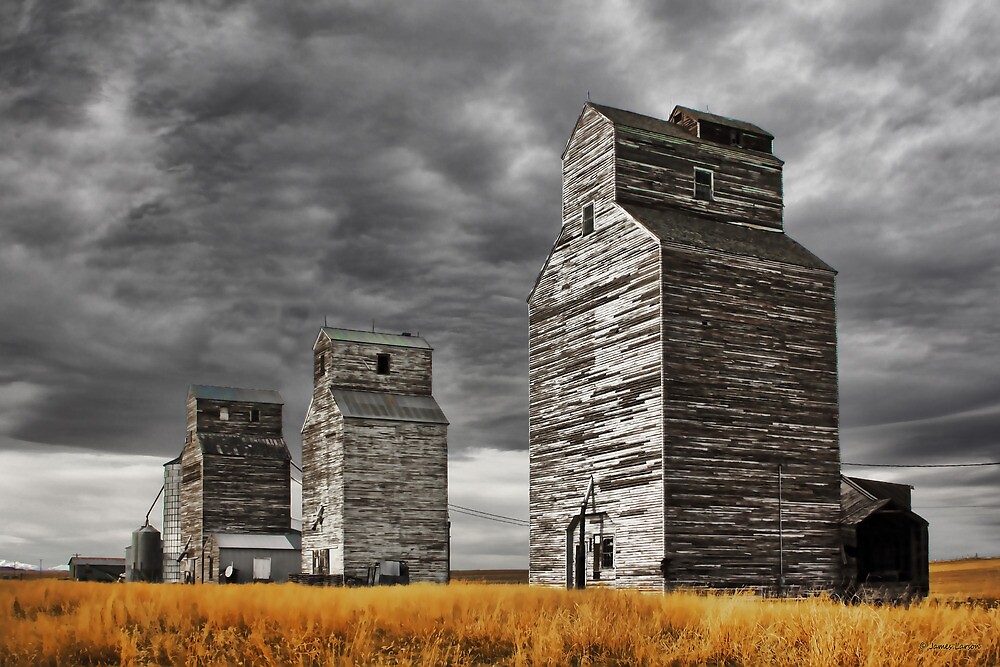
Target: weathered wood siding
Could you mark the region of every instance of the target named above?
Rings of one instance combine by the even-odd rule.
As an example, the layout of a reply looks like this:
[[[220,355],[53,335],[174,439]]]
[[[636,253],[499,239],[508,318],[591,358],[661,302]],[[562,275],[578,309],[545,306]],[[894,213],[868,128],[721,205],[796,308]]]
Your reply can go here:
[[[343,473],[344,454],[343,441],[344,422],[336,410],[327,382],[321,381],[314,386],[314,397],[302,433],[302,513],[302,572],[314,574],[343,574],[343,506],[344,496]],[[316,551],[326,550],[328,561],[326,572],[314,567]]]
[[[577,512],[592,474],[596,483],[595,509],[616,525],[616,578],[601,584],[656,589],[662,585],[657,571],[663,552],[662,516],[660,331],[658,243],[614,205],[614,148],[612,123],[588,106],[580,117],[563,158],[563,228],[529,301],[529,385],[530,531],[529,582],[563,587],[567,577],[566,529]],[[581,207],[595,203],[595,233],[581,237]]]
[[[411,581],[448,582],[447,426],[438,424],[423,424],[366,419],[346,419],[344,429],[343,496],[344,576],[364,576],[370,563],[381,559],[404,560],[409,564]]]
[[[204,487],[202,466],[203,462],[203,456],[200,447],[193,437],[189,435],[181,455],[181,548],[187,547],[187,553],[196,556],[200,553],[204,531],[203,526],[203,491]]]
[[[654,208],[672,208],[688,210],[700,216],[726,222],[740,222],[778,229],[782,228],[782,162],[772,155],[721,145],[691,137],[687,138],[618,125],[615,134],[616,201]],[[695,200],[693,196],[695,166],[714,172],[714,201]]]
[[[427,349],[330,340],[327,336],[320,336],[315,351],[314,378],[319,382],[345,389],[367,391],[380,391],[429,396],[432,392],[432,350]],[[390,354],[390,372],[387,376],[376,373],[377,354]],[[321,373],[320,356],[326,354],[325,373]]]
[[[287,533],[290,529],[290,463],[286,460],[225,456],[203,454],[204,506],[204,532],[269,533]]]
[[[592,474],[596,481],[595,510],[606,514],[616,528],[616,577],[601,584],[656,589],[662,585],[658,567],[663,554],[659,275],[658,243],[612,205],[597,217],[595,233],[582,238],[571,231],[576,222],[572,213],[529,302],[530,583],[563,586],[567,576],[566,529],[578,511]],[[575,189],[571,163],[566,191]],[[584,160],[578,167],[584,173],[593,167]],[[566,157],[571,161],[577,153],[571,145]]]
[[[704,251],[663,247],[664,451],[667,555],[673,584],[725,586],[773,586],[779,570],[778,497],[778,464],[783,465],[784,573],[789,586],[830,587],[840,579],[839,515],[840,511],[837,370],[834,273]]]
[[[614,155],[614,129],[610,121],[587,105],[579,118],[563,158],[563,192],[562,215],[563,234],[575,239],[581,235],[582,208],[592,202],[595,207],[595,231],[600,229],[602,223],[608,224],[615,196],[614,175],[615,164]]]
[[[188,395],[188,432],[267,436],[282,437],[283,409],[282,404],[254,403],[197,398]],[[260,422],[250,422],[250,413],[252,409],[260,411]],[[222,420],[219,413],[221,408],[228,409],[228,419]]]

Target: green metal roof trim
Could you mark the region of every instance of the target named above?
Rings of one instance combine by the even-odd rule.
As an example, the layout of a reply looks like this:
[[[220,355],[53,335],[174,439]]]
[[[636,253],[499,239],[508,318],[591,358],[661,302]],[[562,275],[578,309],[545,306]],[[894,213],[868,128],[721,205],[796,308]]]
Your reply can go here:
[[[432,349],[430,345],[421,337],[413,335],[392,334],[325,327],[321,329],[332,341],[352,342],[412,348]]]
[[[224,456],[278,460],[290,460],[290,454],[283,438],[266,436],[238,435],[211,433],[203,433],[196,436],[197,441],[203,453]]]
[[[674,210],[654,209],[623,203],[622,208],[633,218],[664,242],[701,249],[706,249],[789,264],[802,267],[834,272],[834,269],[782,232],[764,230],[701,218]]]
[[[450,424],[434,398],[426,395],[411,395],[331,389],[334,400],[345,418],[375,419],[424,423]]]
[[[255,403],[278,404],[283,405],[284,401],[279,392],[272,390],[251,389],[202,385],[191,385],[189,391],[196,398],[203,399],[227,401]]]

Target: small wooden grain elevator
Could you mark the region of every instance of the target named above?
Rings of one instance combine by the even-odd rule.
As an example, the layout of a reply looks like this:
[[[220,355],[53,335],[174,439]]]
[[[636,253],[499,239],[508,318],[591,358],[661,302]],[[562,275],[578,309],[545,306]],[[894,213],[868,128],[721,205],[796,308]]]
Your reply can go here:
[[[268,390],[192,385],[188,394],[187,438],[180,459],[180,579],[191,583],[265,581],[287,581],[289,575],[299,572],[300,535],[291,528],[291,458],[282,434],[283,399],[277,391]],[[165,531],[165,542],[170,543],[171,535]]]
[[[391,334],[322,327],[314,345],[314,392],[302,430],[303,481],[302,572],[351,582],[364,580],[371,564],[382,560],[405,561],[411,581],[446,582],[448,578],[448,539],[447,420],[432,395],[432,348],[423,338],[405,333]]]

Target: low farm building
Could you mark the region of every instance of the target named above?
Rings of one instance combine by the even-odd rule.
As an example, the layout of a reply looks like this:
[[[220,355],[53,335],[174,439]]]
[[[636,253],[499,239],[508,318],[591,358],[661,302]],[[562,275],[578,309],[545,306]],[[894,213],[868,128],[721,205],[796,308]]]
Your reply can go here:
[[[273,582],[278,583],[287,582],[290,574],[295,574],[299,572],[301,558],[301,535],[295,534],[211,533],[206,537],[205,553],[218,564],[220,569],[220,581],[227,583]]]
[[[69,575],[71,579],[78,581],[117,582],[125,574],[126,566],[126,559],[117,557],[96,557],[74,556],[69,559]]]

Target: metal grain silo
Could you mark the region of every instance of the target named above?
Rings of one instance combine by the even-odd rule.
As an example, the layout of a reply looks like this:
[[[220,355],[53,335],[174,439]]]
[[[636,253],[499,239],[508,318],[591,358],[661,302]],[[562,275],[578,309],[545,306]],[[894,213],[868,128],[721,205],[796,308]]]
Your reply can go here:
[[[158,582],[162,581],[162,548],[160,532],[151,525],[147,524],[132,532],[132,539],[131,558],[133,559],[132,576],[132,581]]]

